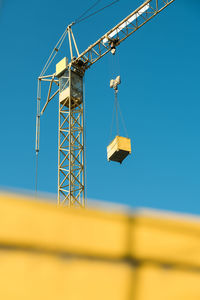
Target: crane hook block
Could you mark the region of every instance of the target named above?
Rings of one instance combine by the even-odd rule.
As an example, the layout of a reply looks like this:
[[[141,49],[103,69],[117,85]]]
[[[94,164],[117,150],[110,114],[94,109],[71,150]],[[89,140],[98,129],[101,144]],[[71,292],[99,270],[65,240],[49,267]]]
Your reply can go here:
[[[107,150],[107,157],[108,161],[115,161],[121,163],[130,153],[131,155],[131,141],[129,138],[118,136],[116,136],[114,140],[108,145]]]
[[[112,88],[116,91],[118,91],[118,85],[121,84],[121,77],[119,76],[117,76],[116,79],[111,79],[110,82],[110,88]]]

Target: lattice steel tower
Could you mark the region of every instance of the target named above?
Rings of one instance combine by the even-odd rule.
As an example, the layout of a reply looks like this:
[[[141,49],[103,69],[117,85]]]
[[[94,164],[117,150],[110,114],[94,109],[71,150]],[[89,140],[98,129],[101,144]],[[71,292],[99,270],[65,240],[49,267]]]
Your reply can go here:
[[[62,204],[66,203],[70,206],[78,205],[83,207],[85,206],[84,183],[84,120],[83,97],[83,78],[84,74],[82,70],[74,67],[70,64],[68,66],[65,59],[56,65],[56,75],[59,80],[59,117],[58,160],[58,203]]]

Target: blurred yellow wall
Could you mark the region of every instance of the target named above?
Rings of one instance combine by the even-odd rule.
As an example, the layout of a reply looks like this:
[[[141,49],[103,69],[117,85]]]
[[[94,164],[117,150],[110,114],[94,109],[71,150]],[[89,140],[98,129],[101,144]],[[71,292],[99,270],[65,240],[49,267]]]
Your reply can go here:
[[[22,300],[29,299],[43,299],[98,300],[102,299],[125,300],[183,300],[188,299],[193,300],[200,299],[200,220],[163,213],[142,212],[133,214],[103,211],[91,209],[82,210],[78,209],[70,209],[43,202],[35,202],[32,198],[27,199],[23,196],[0,195],[0,299],[18,299]]]

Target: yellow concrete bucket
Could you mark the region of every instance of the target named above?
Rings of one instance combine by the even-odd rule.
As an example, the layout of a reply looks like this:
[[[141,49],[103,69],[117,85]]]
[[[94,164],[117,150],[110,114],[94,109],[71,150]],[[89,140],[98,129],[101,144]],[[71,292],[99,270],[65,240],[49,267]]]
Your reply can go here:
[[[108,161],[115,161],[121,163],[131,152],[131,141],[129,138],[118,136],[116,136],[114,140],[108,145],[107,150],[107,157]]]

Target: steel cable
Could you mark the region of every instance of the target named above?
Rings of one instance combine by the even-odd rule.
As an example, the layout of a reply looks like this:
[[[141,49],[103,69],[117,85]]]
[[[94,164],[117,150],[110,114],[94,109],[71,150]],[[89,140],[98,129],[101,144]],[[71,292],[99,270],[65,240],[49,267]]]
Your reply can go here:
[[[128,133],[125,123],[122,112],[121,111],[119,103],[117,96],[117,92],[115,90],[115,99],[113,113],[111,127],[110,134],[110,138],[111,140],[112,135],[114,119],[116,119],[116,129],[118,137],[119,135],[119,116],[118,112],[120,113],[120,117],[121,121],[126,137],[128,137]]]
[[[75,20],[75,23],[79,22],[87,13],[99,3],[103,0],[99,0],[97,1],[83,13]]]
[[[85,17],[81,19],[74,23],[77,24],[95,15],[107,8],[111,6],[120,1],[121,0],[116,0],[114,1],[100,9]]]
[[[53,49],[47,61],[44,66],[40,75],[41,76],[43,76],[44,75],[54,59],[63,43],[67,34],[68,28],[69,27],[67,27],[64,32],[61,36],[57,43]],[[86,14],[99,3],[102,1],[100,0],[98,0],[89,8],[77,19],[71,24],[73,25],[77,24],[97,14],[107,8],[111,6],[120,1],[121,0],[116,0],[107,5],[91,14],[85,17],[84,18],[85,14]]]

